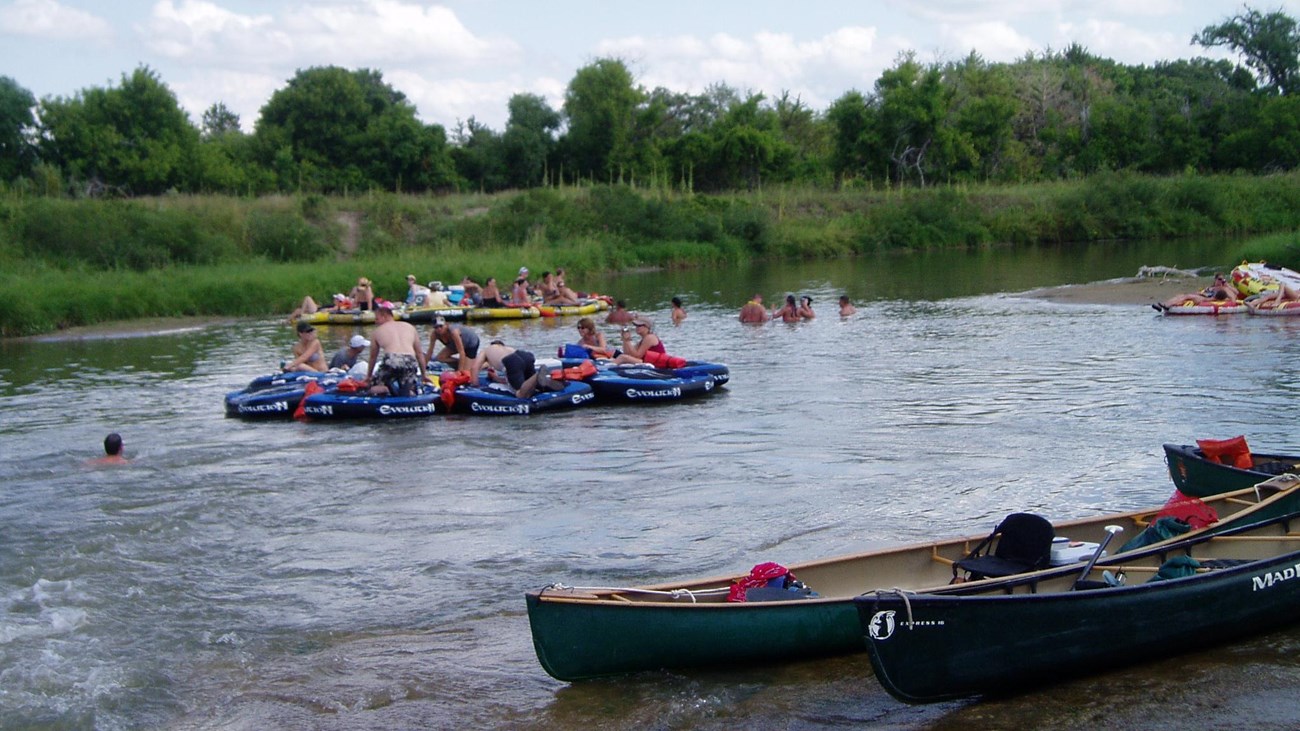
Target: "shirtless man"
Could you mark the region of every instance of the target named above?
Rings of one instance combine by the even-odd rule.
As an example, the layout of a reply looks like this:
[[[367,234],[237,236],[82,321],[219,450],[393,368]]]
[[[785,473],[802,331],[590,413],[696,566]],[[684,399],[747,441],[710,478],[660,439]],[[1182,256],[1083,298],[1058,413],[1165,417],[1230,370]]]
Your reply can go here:
[[[397,381],[400,394],[395,395],[412,396],[419,392],[426,366],[425,354],[421,346],[419,334],[411,324],[395,320],[393,314],[394,304],[386,300],[376,299],[374,303],[376,327],[371,336],[370,352],[365,385],[369,386],[371,395],[383,395],[391,393],[388,384],[392,381]],[[377,370],[376,366],[381,351],[384,355]]]
[[[762,302],[762,296],[759,294],[755,294],[752,299],[741,308],[739,315],[740,322],[745,323],[763,323],[768,321],[769,317],[768,313]]]
[[[615,302],[615,307],[609,314],[606,319],[607,324],[625,325],[630,324],[635,315],[627,309],[625,301],[620,299]]]
[[[470,371],[471,383],[478,383],[478,373],[484,365],[488,366],[489,379],[494,382],[508,384],[518,398],[528,398],[536,392],[541,372],[536,369],[534,355],[530,352],[516,349],[506,345],[500,340],[493,340],[489,345],[481,349],[479,355],[475,358]]]

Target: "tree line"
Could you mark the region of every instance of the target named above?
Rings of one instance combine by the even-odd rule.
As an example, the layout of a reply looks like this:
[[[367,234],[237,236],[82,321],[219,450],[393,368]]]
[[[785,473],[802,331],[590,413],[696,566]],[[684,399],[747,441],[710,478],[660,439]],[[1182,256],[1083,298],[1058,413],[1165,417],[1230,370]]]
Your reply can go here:
[[[1029,54],[1011,63],[990,63],[974,52],[959,61],[921,63],[913,53],[902,54],[869,91],[849,90],[820,111],[787,92],[773,98],[717,83],[696,95],[641,87],[623,60],[603,57],[577,70],[558,110],[537,94],[519,93],[510,98],[504,130],[495,130],[470,118],[451,129],[419,121],[415,106],[375,70],[325,66],[301,70],[262,107],[251,133],[243,133],[239,117],[218,101],[194,124],[157,73],[145,66],[123,75],[117,85],[39,100],[9,77],[0,77],[0,184],[15,192],[51,196],[127,197],[171,192],[225,194],[492,191],[592,182],[710,192],[755,189],[767,184],[796,183],[833,189],[977,182],[1016,183],[1069,179],[1112,170],[1152,174],[1286,171],[1300,166],[1300,33],[1295,18],[1248,8],[1192,36],[1191,43],[1236,51],[1242,64],[1199,58],[1133,66],[1098,57],[1079,45]]]

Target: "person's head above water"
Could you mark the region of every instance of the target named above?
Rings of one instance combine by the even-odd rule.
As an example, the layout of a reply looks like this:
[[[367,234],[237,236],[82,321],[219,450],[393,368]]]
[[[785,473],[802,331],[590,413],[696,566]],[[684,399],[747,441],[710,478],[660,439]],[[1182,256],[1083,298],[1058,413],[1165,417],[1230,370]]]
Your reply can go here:
[[[115,456],[120,454],[122,447],[122,437],[117,433],[109,433],[104,440],[104,445],[105,453],[110,456]]]

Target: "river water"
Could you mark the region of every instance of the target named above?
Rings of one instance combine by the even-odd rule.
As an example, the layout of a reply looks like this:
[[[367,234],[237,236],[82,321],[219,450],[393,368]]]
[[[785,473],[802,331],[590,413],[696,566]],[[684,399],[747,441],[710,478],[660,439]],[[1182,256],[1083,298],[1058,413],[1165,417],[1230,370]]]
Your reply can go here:
[[[0,729],[708,728],[1211,727],[1295,728],[1300,712],[1290,698],[1300,675],[1300,628],[1001,699],[908,708],[876,685],[865,656],[713,671],[660,673],[569,685],[547,677],[533,656],[522,593],[551,582],[623,585],[746,570],[759,561],[793,562],[901,542],[987,530],[1008,512],[1026,509],[1062,519],[1157,505],[1171,493],[1159,444],[1244,433],[1256,448],[1300,454],[1291,415],[1300,387],[1300,323],[1281,318],[1161,318],[1143,305],[1064,305],[1008,292],[1131,275],[1143,264],[1191,266],[1222,260],[1221,247],[1150,246],[925,254],[815,264],[634,275],[594,283],[653,316],[671,353],[731,365],[730,387],[694,402],[659,406],[595,407],[525,418],[445,417],[397,423],[252,423],[223,418],[222,397],[279,361],[294,341],[289,328],[272,320],[226,322],[136,336],[5,342],[0,351]],[[734,313],[757,290],[772,298],[789,291],[813,295],[820,316],[810,324],[741,326]],[[488,324],[483,329],[540,354],[572,338],[573,320]],[[129,466],[87,467],[108,431],[123,433]],[[676,328],[665,317],[670,296],[684,296],[691,316]],[[843,291],[857,300],[860,314],[842,320],[831,303]],[[328,353],[353,330],[321,327]]]

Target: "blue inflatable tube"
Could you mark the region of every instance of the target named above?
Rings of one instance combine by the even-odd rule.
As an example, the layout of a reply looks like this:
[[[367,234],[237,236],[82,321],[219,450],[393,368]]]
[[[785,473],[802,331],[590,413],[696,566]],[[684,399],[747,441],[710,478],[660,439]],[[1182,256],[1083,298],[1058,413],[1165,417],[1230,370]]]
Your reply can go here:
[[[291,417],[303,398],[307,383],[316,382],[327,388],[336,384],[344,377],[342,373],[283,373],[255,378],[245,389],[228,393],[225,397],[225,416],[249,419],[286,419]]]
[[[653,369],[659,372],[682,378],[688,379],[701,374],[707,374],[713,379],[715,387],[727,384],[729,380],[729,367],[724,364],[700,361],[688,361],[685,367],[674,369]],[[639,364],[635,366],[613,366],[611,361],[595,361],[600,369],[619,368],[653,368],[645,364]],[[568,368],[580,365],[584,359],[580,358],[560,358],[562,367]]]
[[[297,385],[301,388],[311,381],[328,381],[336,384],[345,374],[339,372],[295,371],[288,372],[278,372],[256,377],[242,390],[250,392],[272,388],[278,388],[288,385]]]
[[[551,410],[576,407],[594,401],[593,387],[582,381],[567,381],[561,391],[540,391],[528,398],[519,398],[509,391],[490,387],[461,387],[456,390],[451,412],[475,415],[526,415]]]
[[[715,385],[712,375],[700,373],[687,377],[678,376],[643,365],[624,365],[600,369],[585,382],[590,384],[598,400],[643,403],[673,401],[703,395],[712,391]]]
[[[335,387],[308,397],[304,400],[304,415],[313,420],[391,419],[396,418],[426,417],[442,411],[440,392],[431,386],[425,384],[420,393],[413,396],[372,396],[364,392],[341,392]]]
[[[616,366],[607,361],[601,361],[598,366],[597,373],[586,380],[592,385],[598,401],[671,401],[705,394],[729,382],[729,368],[723,364],[698,361],[688,361],[686,366],[676,369],[658,369],[646,364],[622,365]],[[565,368],[582,364],[582,359],[565,358],[560,361]]]

